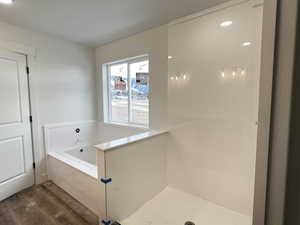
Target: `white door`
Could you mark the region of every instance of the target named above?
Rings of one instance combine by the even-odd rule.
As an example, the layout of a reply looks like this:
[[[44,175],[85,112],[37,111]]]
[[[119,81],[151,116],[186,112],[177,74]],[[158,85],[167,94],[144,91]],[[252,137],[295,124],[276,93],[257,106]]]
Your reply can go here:
[[[26,67],[26,56],[2,50],[0,50],[0,201],[34,184],[33,157],[31,139],[31,134],[29,102],[28,85]]]

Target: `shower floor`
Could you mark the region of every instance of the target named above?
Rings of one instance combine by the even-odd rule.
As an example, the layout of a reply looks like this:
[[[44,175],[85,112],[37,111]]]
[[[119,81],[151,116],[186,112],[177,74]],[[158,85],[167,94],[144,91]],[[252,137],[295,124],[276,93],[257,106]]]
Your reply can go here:
[[[249,216],[243,215],[210,202],[193,195],[168,187],[129,217],[121,222],[122,225],[183,225],[187,221],[191,221],[198,225],[252,225],[252,218]]]

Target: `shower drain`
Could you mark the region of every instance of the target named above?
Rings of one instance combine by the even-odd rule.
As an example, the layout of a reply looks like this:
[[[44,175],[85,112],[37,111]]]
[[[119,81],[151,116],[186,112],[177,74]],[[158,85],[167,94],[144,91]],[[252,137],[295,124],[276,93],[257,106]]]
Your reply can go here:
[[[195,225],[195,223],[190,221],[187,221],[187,223],[186,221],[184,225]]]

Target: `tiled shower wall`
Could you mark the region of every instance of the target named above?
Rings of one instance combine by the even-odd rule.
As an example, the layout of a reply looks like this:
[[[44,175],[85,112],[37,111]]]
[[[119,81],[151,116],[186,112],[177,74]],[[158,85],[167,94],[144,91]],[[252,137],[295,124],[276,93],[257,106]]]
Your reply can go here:
[[[255,167],[258,102],[262,17],[263,6],[257,1],[248,1],[231,7],[203,12],[199,17],[171,24],[168,33],[168,50],[171,57],[169,61],[169,119],[173,128],[170,137],[168,149],[168,179],[169,185],[197,195],[205,199],[247,215],[252,215]],[[225,21],[232,21],[232,25],[227,27],[221,27],[220,24]]]

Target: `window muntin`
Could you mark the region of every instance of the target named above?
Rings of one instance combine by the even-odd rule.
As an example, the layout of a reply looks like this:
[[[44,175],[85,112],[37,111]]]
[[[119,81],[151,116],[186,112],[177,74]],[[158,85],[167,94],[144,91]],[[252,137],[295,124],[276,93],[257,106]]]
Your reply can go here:
[[[144,56],[129,60],[125,60],[118,63],[107,64],[107,73],[108,89],[107,87],[108,105],[107,115],[108,121],[106,122],[125,124],[142,126],[149,127],[149,58]]]

